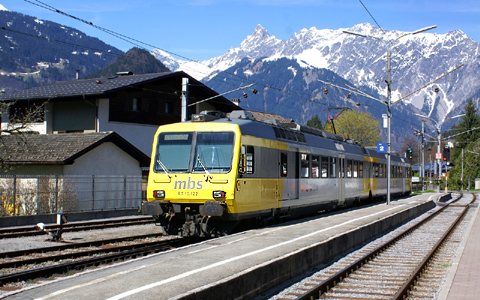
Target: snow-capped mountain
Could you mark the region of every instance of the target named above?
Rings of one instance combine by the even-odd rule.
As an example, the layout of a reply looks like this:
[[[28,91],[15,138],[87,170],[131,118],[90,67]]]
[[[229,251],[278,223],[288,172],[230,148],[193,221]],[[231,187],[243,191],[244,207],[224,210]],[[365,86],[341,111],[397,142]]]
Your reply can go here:
[[[0,4],[0,21],[3,27],[3,32],[0,38],[0,53],[2,58],[0,65],[0,84],[3,90],[7,92],[50,83],[61,80],[70,80],[75,79],[77,73],[82,77],[101,69],[114,59],[124,53],[120,50],[82,32],[74,28],[64,26],[57,23],[10,11]]]
[[[257,25],[252,35],[248,36],[238,47],[229,49],[224,55],[200,62],[190,62],[174,59],[166,53],[156,50],[152,53],[172,70],[183,70],[200,79],[208,80],[218,73],[231,67],[245,58],[271,60],[286,58],[296,60],[302,68],[324,68],[332,71],[359,87],[369,87],[386,98],[386,85],[387,49],[392,49],[391,63],[392,67],[392,101],[399,99],[460,65],[465,65],[434,83],[401,101],[415,107],[415,111],[420,111],[441,123],[446,117],[469,97],[479,91],[480,83],[474,76],[480,71],[479,57],[480,49],[478,44],[459,30],[441,34],[427,32],[411,35],[407,32],[395,31],[385,31],[366,23],[347,28],[334,30],[310,28],[302,30],[294,34],[287,40],[278,39],[271,35],[261,25]],[[344,33],[344,30],[377,38],[364,38]]]

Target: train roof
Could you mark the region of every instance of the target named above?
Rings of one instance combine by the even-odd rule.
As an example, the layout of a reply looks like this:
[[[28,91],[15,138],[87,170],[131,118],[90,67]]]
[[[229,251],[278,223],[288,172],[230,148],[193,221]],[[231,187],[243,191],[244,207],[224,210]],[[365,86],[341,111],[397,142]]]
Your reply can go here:
[[[237,124],[243,134],[267,139],[284,141],[301,145],[307,145],[330,150],[368,156],[383,159],[387,158],[385,153],[377,153],[376,149],[372,147],[365,147],[358,145],[353,139],[345,139],[338,135],[314,128],[299,124],[294,122],[282,123],[276,119],[268,119],[260,122],[255,119],[252,113],[244,110],[232,111],[227,118],[223,113],[215,112],[203,112],[199,115],[208,116],[202,121],[208,121],[218,123],[226,123]],[[405,162],[404,158],[392,153],[391,160],[397,162]],[[192,121],[196,118],[194,114]]]

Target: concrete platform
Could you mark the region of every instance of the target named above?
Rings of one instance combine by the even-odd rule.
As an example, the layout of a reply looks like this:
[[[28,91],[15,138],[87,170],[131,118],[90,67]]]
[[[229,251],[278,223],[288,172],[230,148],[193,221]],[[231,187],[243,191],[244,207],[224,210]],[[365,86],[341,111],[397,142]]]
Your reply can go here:
[[[336,256],[375,237],[381,233],[405,222],[434,207],[434,202],[443,194],[424,194],[391,201],[390,206],[383,203],[326,214],[313,218],[245,232],[208,241],[203,243],[105,267],[50,282],[43,283],[7,296],[6,299],[111,299],[251,299],[287,280],[330,260]]]
[[[474,209],[475,215],[466,233],[467,238],[464,239],[461,244],[455,260],[452,266],[453,270],[449,274],[443,289],[440,295],[439,299],[456,300],[475,300],[480,298],[479,294],[480,292],[480,225],[479,206],[478,201],[469,208]],[[477,193],[477,199],[479,196]]]

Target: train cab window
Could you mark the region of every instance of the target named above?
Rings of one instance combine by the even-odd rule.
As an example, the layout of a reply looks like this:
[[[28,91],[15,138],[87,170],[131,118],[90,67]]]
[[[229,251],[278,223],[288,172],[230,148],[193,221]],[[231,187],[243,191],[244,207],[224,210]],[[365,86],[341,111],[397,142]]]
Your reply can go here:
[[[301,153],[301,176],[302,178],[306,178],[310,177],[309,170],[309,164],[310,156],[309,154]]]
[[[188,172],[189,170],[190,156],[192,147],[193,133],[176,133],[161,133],[158,137],[157,147],[155,159],[154,172],[158,173],[171,172]]]
[[[336,178],[337,167],[337,163],[336,158],[332,158],[334,157],[330,158],[330,172],[329,177],[332,178]]]
[[[328,178],[328,176],[329,158],[327,157],[321,157],[321,177],[324,178]]]
[[[347,168],[346,173],[348,174],[346,174],[348,178],[351,178],[352,176],[352,160],[347,160]]]
[[[353,176],[354,178],[358,178],[358,161],[353,161]]]
[[[313,178],[317,178],[320,176],[319,173],[320,160],[320,156],[314,155],[312,155],[311,165],[312,163],[311,173]]]
[[[281,164],[281,171],[280,169],[281,175],[282,177],[286,177],[288,173],[288,170],[287,165],[288,167],[287,161],[288,163],[287,156],[287,152],[281,152],[280,162]]]
[[[359,162],[358,168],[359,172],[359,178],[363,178],[363,162]]]

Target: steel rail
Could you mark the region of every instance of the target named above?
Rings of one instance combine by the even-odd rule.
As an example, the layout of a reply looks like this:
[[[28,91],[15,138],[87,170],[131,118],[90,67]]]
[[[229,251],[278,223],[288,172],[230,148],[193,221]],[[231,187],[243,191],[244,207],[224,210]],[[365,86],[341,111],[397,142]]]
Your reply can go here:
[[[26,265],[33,264],[38,264],[49,261],[57,261],[67,259],[73,259],[81,257],[86,257],[103,253],[123,251],[131,250],[139,248],[157,245],[166,241],[155,241],[153,242],[145,242],[119,246],[110,246],[105,248],[90,250],[86,250],[68,253],[61,254],[51,255],[26,259],[16,260],[0,263],[0,269],[10,268],[14,268]]]
[[[90,247],[98,247],[109,244],[122,242],[153,237],[159,237],[165,235],[162,233],[157,233],[155,234],[149,234],[134,236],[130,236],[126,237],[101,240],[77,243],[76,242],[65,244],[46,247],[19,250],[4,252],[0,252],[0,259],[10,258],[15,257],[29,255],[39,253],[45,253],[70,249],[74,249]]]
[[[133,219],[114,220],[108,221],[90,221],[82,223],[67,223],[63,225],[62,230],[64,232],[71,232],[80,231],[109,228],[121,226],[128,226],[149,224],[155,222],[154,218],[148,217],[147,218]],[[22,237],[29,236],[33,236],[44,235],[47,233],[37,230],[35,226],[30,226],[28,227],[21,227],[0,229],[0,239]],[[46,225],[45,229],[51,231],[60,228],[60,225]]]
[[[195,239],[179,239],[177,240],[173,240],[158,242],[158,244],[120,252],[116,253],[99,256],[50,266],[0,276],[0,286],[8,283],[21,281],[24,280],[32,280],[38,278],[44,278],[56,274],[60,274],[75,270],[80,270],[92,266],[97,266],[101,264],[110,263],[120,260],[139,257],[173,248],[185,246],[199,241]]]
[[[406,283],[402,285],[399,291],[394,295],[392,299],[405,299],[408,295],[408,294],[411,289],[415,284],[416,279],[419,277],[440,247],[450,235],[465,216],[469,209],[471,205],[466,205],[461,213],[451,225],[441,238],[435,245],[432,249],[419,265],[408,279]],[[470,204],[476,200],[476,196],[472,193],[473,198]]]
[[[429,215],[429,216],[412,227],[400,233],[388,241],[384,243],[346,267],[336,273],[320,283],[320,284],[310,289],[296,298],[298,300],[308,300],[313,299],[328,291],[331,288],[337,285],[341,281],[356,270],[358,269],[364,264],[369,261],[389,247],[421,226],[439,214],[451,204],[456,202],[462,197],[461,193],[460,196],[456,199],[442,207],[437,211]]]

